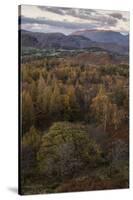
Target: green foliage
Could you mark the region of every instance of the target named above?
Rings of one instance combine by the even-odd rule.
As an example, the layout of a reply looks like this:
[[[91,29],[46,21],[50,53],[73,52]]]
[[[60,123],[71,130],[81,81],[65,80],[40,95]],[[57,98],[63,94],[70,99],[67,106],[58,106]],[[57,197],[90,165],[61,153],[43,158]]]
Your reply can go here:
[[[117,79],[115,86],[113,87],[113,91],[111,95],[113,102],[117,104],[118,107],[122,107],[124,104],[125,99],[128,97],[128,92],[126,83],[124,86],[124,80],[120,80],[122,79],[118,80]]]
[[[86,166],[91,167],[97,166],[97,165],[101,160],[101,152],[100,148],[95,142],[95,141],[90,139],[87,131],[87,127],[81,124],[76,124],[65,122],[57,122],[59,123],[54,123],[46,135],[43,136],[42,143],[39,151],[37,156],[40,170],[43,173],[52,177],[54,175],[58,177],[59,178],[63,178],[67,176],[72,176]]]

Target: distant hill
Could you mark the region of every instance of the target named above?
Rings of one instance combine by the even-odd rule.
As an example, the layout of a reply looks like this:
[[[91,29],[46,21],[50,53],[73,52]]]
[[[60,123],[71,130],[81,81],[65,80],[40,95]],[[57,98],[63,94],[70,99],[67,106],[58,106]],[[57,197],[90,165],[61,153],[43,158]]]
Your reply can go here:
[[[33,33],[26,31],[22,30],[24,31],[21,31],[21,44],[24,48],[25,46],[30,47],[34,47],[38,46],[38,41],[36,37],[31,34]]]
[[[128,54],[128,45],[123,45],[123,41],[121,44],[110,42],[97,42],[92,40],[81,34],[82,35],[78,34],[65,35],[61,33],[43,33],[33,32],[22,30],[21,31],[21,43],[22,47],[26,47],[43,48],[52,48],[59,49],[57,48],[68,49],[81,49],[94,47],[99,48],[101,48],[105,50],[110,51],[121,54]]]
[[[57,48],[72,49],[83,48],[87,48],[91,46],[93,42],[87,38],[86,38],[83,36],[77,36],[69,35],[67,36],[61,33],[45,33],[31,32],[22,30],[21,33],[21,38],[22,46],[28,46],[30,45],[32,47],[49,48]]]
[[[81,35],[92,40],[93,41],[105,43],[114,43],[119,45],[128,46],[129,44],[129,35],[124,35],[119,32],[112,31],[108,30],[84,30],[82,31],[77,31],[71,34],[72,35]]]

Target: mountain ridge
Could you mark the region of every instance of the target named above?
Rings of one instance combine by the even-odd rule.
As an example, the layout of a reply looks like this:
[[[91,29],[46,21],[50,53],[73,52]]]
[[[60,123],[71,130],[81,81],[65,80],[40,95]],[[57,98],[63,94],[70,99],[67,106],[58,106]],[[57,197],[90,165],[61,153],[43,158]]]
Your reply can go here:
[[[90,40],[98,42],[111,43],[115,43],[120,45],[127,46],[129,45],[129,33],[128,35],[124,35],[117,31],[107,30],[103,30],[89,29],[91,30],[86,29],[85,30],[81,30],[71,33],[71,35],[82,35],[87,38],[92,39]]]
[[[24,30],[22,30],[20,31],[21,35],[21,43],[23,47],[27,47],[44,48],[52,48],[59,49],[57,48],[68,49],[83,49],[87,48],[96,47],[101,48],[105,50],[114,52],[122,54],[128,54],[128,45],[124,45],[121,41],[121,44],[118,44],[114,42],[101,42],[95,41],[89,38],[88,38],[81,34],[82,35],[73,35],[75,34],[65,35],[66,34],[55,32],[57,33],[48,33],[36,32],[32,32]]]

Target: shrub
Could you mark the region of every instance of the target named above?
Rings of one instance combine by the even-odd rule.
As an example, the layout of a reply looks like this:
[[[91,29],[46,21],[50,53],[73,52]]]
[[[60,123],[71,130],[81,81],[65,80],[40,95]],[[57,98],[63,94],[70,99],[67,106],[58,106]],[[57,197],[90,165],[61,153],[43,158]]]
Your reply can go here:
[[[90,139],[88,134],[87,127],[81,124],[74,124],[67,122],[59,122],[53,124],[46,135],[44,135],[40,149],[37,155],[39,166],[40,171],[49,177],[63,178],[68,177],[74,176],[77,173],[87,167],[89,168],[94,167],[96,167],[99,162],[101,158],[101,152],[100,148],[95,142],[95,141]]]

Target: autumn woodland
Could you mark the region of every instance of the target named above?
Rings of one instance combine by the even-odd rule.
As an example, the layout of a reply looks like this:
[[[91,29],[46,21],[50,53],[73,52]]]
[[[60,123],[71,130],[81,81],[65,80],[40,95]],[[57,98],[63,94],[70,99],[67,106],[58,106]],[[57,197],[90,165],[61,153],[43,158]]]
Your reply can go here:
[[[101,34],[104,38],[119,38],[122,44],[114,42],[98,42],[76,33],[72,35],[66,36],[62,33],[40,33],[23,30],[19,30],[20,44],[20,133],[20,194],[26,194],[49,193],[85,191],[107,189],[129,188],[129,69],[128,46],[123,42],[127,36],[111,31],[97,31],[97,34]]]

